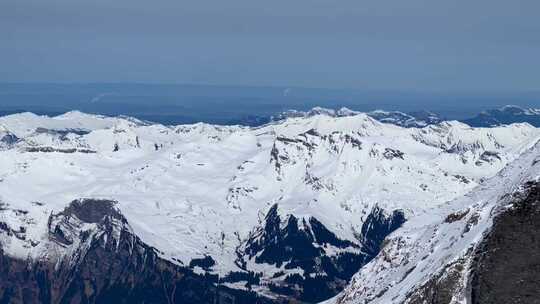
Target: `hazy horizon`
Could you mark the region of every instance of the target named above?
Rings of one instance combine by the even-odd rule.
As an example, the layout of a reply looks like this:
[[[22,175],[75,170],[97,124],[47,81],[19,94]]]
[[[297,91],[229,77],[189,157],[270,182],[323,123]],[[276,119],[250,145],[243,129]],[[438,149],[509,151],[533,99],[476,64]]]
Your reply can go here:
[[[335,109],[345,107],[359,111],[370,111],[378,109],[390,111],[412,112],[425,110],[434,112],[447,119],[466,119],[474,116],[483,111],[507,105],[516,105],[524,107],[540,107],[540,92],[508,93],[454,93],[399,91],[309,88],[279,87],[190,85],[174,84],[98,83],[88,84],[0,83],[0,114],[6,114],[25,111],[53,115],[75,110],[91,113],[109,115],[127,115],[147,120],[169,124],[204,122],[222,124],[258,124],[269,117],[290,109],[299,110],[307,110],[317,106]]]

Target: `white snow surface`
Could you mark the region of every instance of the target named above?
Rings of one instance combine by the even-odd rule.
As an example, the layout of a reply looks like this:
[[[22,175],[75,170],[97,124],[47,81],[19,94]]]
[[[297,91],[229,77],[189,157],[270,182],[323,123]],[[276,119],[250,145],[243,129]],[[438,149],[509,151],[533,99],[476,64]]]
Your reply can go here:
[[[423,221],[431,223],[446,211],[446,203],[467,193],[485,179],[493,176],[540,140],[540,130],[528,124],[516,124],[494,128],[473,128],[458,122],[447,122],[422,128],[404,128],[378,122],[362,113],[350,116],[334,117],[323,113],[307,117],[291,118],[261,127],[218,126],[201,123],[191,125],[167,126],[146,123],[130,118],[116,118],[71,112],[53,118],[26,113],[0,117],[0,130],[16,135],[20,140],[10,148],[0,149],[0,220],[15,230],[25,227],[25,241],[0,233],[0,244],[6,253],[16,257],[37,259],[47,256],[47,220],[50,214],[62,211],[71,201],[81,198],[104,198],[118,201],[118,207],[136,233],[143,241],[159,250],[163,258],[186,265],[191,259],[211,255],[216,261],[215,272],[221,274],[239,270],[235,264],[236,250],[263,218],[270,206],[278,202],[280,214],[293,214],[298,217],[315,217],[340,238],[355,241],[355,231],[359,230],[366,214],[376,205],[388,210],[403,209],[410,220],[401,231],[411,240],[421,239],[423,231],[417,226]],[[37,152],[29,148],[52,148],[51,152]],[[373,263],[358,275],[374,270],[377,264]],[[263,271],[273,265],[259,265]]]

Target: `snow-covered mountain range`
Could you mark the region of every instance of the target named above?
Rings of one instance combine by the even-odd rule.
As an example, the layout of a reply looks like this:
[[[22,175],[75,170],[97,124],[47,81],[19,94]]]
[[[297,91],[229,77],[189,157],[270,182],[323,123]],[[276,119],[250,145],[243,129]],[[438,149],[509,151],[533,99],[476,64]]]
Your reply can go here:
[[[392,124],[404,127],[424,127],[431,124],[436,124],[444,121],[437,114],[427,111],[421,111],[406,113],[399,111],[395,111],[373,110],[364,114],[380,122]],[[270,118],[269,121],[279,121],[288,118],[309,117],[317,115],[323,115],[335,117],[355,116],[363,112],[356,111],[343,107],[337,110],[319,107],[315,107],[308,111],[288,110]]]
[[[401,126],[378,121],[370,114],[345,111],[330,113],[322,111],[305,115],[290,115],[276,122],[259,127],[221,126],[204,124],[165,126],[125,117],[107,117],[71,112],[53,118],[24,113],[0,117],[0,252],[5,263],[17,269],[33,269],[34,276],[17,277],[13,272],[3,273],[11,279],[0,285],[0,298],[19,299],[21,285],[54,303],[76,299],[92,301],[122,297],[152,301],[186,298],[186,302],[211,302],[225,297],[239,303],[290,301],[318,302],[331,298],[338,303],[403,302],[450,263],[471,257],[470,253],[492,221],[491,206],[501,205],[499,196],[510,193],[524,181],[535,180],[536,165],[526,171],[535,158],[540,130],[526,123],[489,128],[474,128],[456,121]],[[114,279],[107,279],[91,265],[105,260]],[[156,294],[137,294],[141,286],[152,289]],[[172,278],[165,285],[155,278],[163,275]],[[145,279],[141,280],[134,269],[141,268]],[[470,221],[469,233],[458,234]],[[129,274],[127,279],[117,271]]]
[[[471,118],[464,120],[464,122],[472,126],[485,127],[491,127],[520,122],[526,122],[536,126],[540,126],[540,109],[532,108],[525,108],[514,105],[509,105],[496,109],[486,110]]]
[[[540,128],[540,109],[532,108],[526,108],[514,105],[507,105],[502,107],[483,111],[472,117],[460,120],[462,122],[474,127],[493,127],[515,123],[527,123]],[[392,124],[404,127],[424,127],[428,125],[437,124],[447,120],[435,113],[428,111],[418,111],[406,113],[399,111],[393,111],[375,110],[364,113],[379,122]],[[283,112],[268,119],[259,119],[266,122],[273,121],[278,121],[290,117],[307,117],[322,114],[330,116],[339,117],[355,115],[362,113],[344,107],[337,110],[326,108],[316,107],[307,111],[290,110]],[[249,121],[252,125],[255,121]]]

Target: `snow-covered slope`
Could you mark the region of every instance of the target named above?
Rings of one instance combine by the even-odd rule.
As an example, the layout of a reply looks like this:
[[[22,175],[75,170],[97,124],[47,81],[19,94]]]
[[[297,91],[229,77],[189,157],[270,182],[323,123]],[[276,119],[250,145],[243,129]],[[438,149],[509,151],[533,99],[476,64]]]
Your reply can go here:
[[[160,257],[195,270],[220,275],[226,285],[236,288],[250,288],[268,295],[287,294],[311,302],[328,298],[341,290],[352,274],[376,255],[385,236],[410,219],[428,218],[445,203],[464,194],[494,175],[538,141],[540,131],[526,123],[494,128],[473,128],[458,122],[446,122],[421,128],[405,128],[380,122],[363,113],[340,116],[321,114],[290,118],[257,128],[201,124],[174,126],[154,125],[127,118],[112,118],[73,112],[52,118],[27,113],[0,117],[0,139],[10,136],[0,148],[0,221],[7,229],[0,229],[0,247],[13,258],[50,259],[51,238],[47,233],[51,216],[60,213],[73,201],[84,198],[112,200],[137,236],[145,243],[155,248]],[[70,254],[60,246],[57,255]],[[305,264],[305,260],[319,261]]]
[[[469,193],[409,219],[401,228],[397,230],[387,239],[379,255],[356,274],[349,285],[342,294],[324,303],[413,303],[538,303],[538,275],[529,276],[527,267],[536,267],[539,256],[536,252],[539,244],[536,240],[540,232],[537,227],[527,232],[527,227],[531,224],[538,226],[537,220],[540,213],[538,194],[538,182],[540,178],[540,143],[538,143],[492,178],[482,183]],[[482,273],[483,262],[494,253],[503,252],[504,260],[495,261],[497,265],[511,264],[501,274],[506,280],[495,285],[479,287],[478,277],[494,276],[493,270],[488,273]],[[479,298],[478,293],[498,293],[499,298],[488,300]],[[502,228],[496,227],[506,220],[520,216],[518,220]],[[494,243],[488,243],[498,228],[500,234]],[[505,238],[514,242],[513,246],[505,244]],[[514,290],[505,290],[504,284],[513,286]],[[523,248],[516,248],[520,242],[525,244]],[[500,296],[512,297],[511,301]],[[526,289],[536,285],[533,291]],[[499,288],[505,291],[499,293]],[[514,241],[521,238],[519,242]]]

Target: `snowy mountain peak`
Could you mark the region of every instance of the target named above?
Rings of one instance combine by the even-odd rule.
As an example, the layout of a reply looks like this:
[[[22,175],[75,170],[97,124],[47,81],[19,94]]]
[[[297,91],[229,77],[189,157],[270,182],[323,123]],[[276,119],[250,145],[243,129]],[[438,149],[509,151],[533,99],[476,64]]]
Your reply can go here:
[[[291,137],[313,130],[319,134],[326,135],[337,132],[350,133],[356,133],[364,135],[370,135],[380,134],[385,129],[389,130],[394,128],[394,126],[385,126],[379,122],[373,119],[364,113],[359,113],[352,116],[337,117],[324,114],[320,114],[301,117],[288,118],[281,123],[269,125],[277,134]]]
[[[60,115],[54,117],[55,119],[70,120],[79,120],[98,119],[102,119],[106,118],[105,116],[92,114],[83,113],[83,112],[76,110],[72,110]]]
[[[342,107],[336,112],[337,116],[350,116],[355,115],[359,113],[358,111],[354,111],[348,108],[344,107]]]

